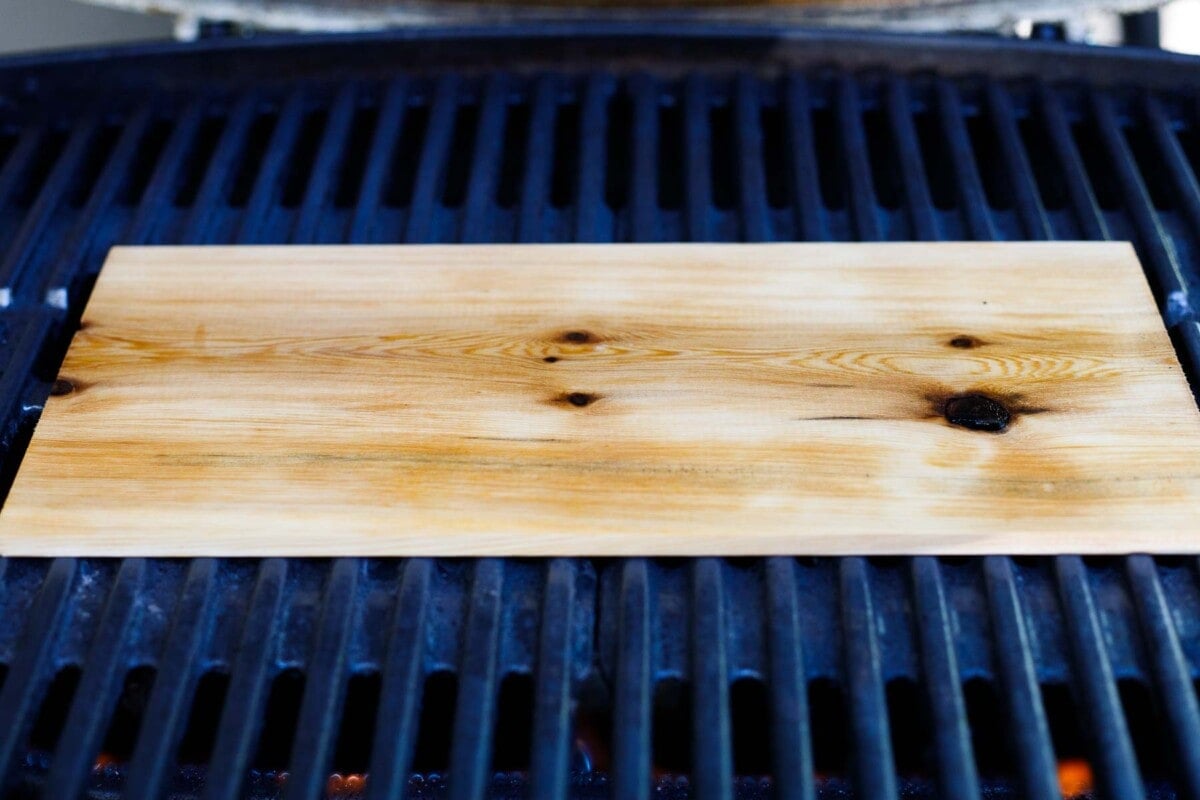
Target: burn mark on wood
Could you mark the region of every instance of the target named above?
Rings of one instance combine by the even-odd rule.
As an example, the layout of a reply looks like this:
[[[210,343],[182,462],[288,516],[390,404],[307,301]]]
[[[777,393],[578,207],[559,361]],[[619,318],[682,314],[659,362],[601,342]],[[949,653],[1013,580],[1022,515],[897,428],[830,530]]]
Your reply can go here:
[[[1029,402],[1025,394],[980,385],[964,391],[957,391],[942,387],[934,388],[925,393],[925,400],[930,404],[926,419],[941,419],[953,425],[975,431],[1002,433],[1008,430],[1023,417],[1047,412],[1052,409]]]
[[[567,344],[593,344],[599,341],[599,337],[589,331],[580,329],[565,331],[560,337],[560,341]]]
[[[552,405],[562,407],[583,408],[593,404],[600,400],[602,396],[592,392],[571,391],[573,392],[563,392],[547,399],[546,402]]]
[[[968,335],[958,335],[949,340],[948,346],[959,349],[973,349],[983,344],[980,340]]]
[[[557,363],[560,359],[556,356],[547,356],[543,358],[544,363],[552,364]]]
[[[67,378],[58,378],[53,383],[50,390],[50,395],[55,397],[69,395],[76,391],[77,387],[76,382]]]
[[[977,431],[1000,433],[1007,429],[1012,418],[1012,414],[1006,406],[994,398],[981,394],[972,393],[949,398],[945,403],[944,413],[947,421],[954,425]]]

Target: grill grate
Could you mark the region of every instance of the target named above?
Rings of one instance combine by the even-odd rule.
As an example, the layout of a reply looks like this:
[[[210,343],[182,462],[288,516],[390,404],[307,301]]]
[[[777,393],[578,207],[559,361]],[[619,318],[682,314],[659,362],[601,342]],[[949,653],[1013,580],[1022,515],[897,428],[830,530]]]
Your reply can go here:
[[[0,769],[7,797],[354,797],[365,787],[372,797],[429,797],[1058,798],[1094,783],[1104,798],[1200,797],[1200,567],[1194,559],[1086,559],[478,560],[0,560]],[[771,32],[671,34],[603,27],[488,35],[470,31],[188,47],[0,63],[0,387],[4,487],[10,482],[99,266],[111,244],[751,240],[1133,239],[1189,376],[1200,377],[1200,334],[1190,298],[1200,274],[1199,62],[1048,46]]]

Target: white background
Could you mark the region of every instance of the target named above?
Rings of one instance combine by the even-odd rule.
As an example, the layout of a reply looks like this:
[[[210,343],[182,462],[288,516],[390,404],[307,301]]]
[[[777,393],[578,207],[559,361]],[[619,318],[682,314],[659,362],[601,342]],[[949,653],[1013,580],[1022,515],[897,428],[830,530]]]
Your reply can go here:
[[[169,38],[173,31],[173,20],[163,16],[148,16],[110,10],[82,4],[71,0],[0,0],[0,53],[6,53],[127,41]],[[1200,0],[1175,0],[1165,10],[1163,20],[1163,44],[1167,48],[1200,54]],[[1106,43],[1117,31],[1100,28],[1092,37],[1100,43]]]

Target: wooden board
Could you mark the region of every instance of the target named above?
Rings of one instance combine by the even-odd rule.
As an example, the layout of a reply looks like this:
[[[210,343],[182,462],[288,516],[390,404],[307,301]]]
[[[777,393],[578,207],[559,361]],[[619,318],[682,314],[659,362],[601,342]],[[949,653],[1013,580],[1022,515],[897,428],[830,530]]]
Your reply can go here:
[[[726,245],[116,249],[106,265],[0,518],[0,551],[7,555],[624,554],[777,554],[1200,551],[1200,418],[1134,254],[1127,244]]]

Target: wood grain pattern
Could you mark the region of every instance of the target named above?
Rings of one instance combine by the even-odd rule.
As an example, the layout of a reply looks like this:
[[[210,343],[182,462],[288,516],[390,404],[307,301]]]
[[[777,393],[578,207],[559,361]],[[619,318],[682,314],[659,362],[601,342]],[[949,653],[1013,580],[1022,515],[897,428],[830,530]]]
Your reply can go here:
[[[1127,244],[737,245],[115,249],[108,260],[0,519],[0,551],[7,555],[776,554],[1200,551],[1200,418],[1132,249]]]

